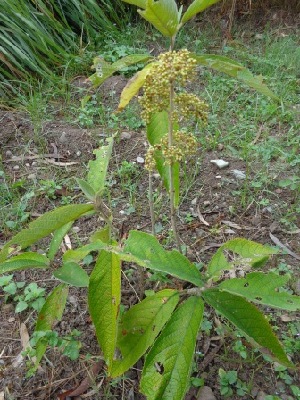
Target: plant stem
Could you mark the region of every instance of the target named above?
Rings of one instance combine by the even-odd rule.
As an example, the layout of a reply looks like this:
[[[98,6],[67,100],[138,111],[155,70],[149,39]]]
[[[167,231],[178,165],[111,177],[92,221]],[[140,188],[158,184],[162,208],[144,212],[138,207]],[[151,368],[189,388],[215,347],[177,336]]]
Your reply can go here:
[[[149,172],[149,207],[151,219],[152,233],[154,236],[155,234],[155,217],[154,210],[153,197],[153,193],[152,176],[150,170]]]
[[[173,168],[175,162],[171,161],[169,169],[170,181],[170,189],[169,187],[170,195],[170,201],[171,223],[172,229],[175,239],[178,250],[181,252],[180,239],[177,231],[176,222],[176,213],[177,209],[175,205],[175,192],[174,179]],[[168,141],[168,145],[170,149],[173,145],[173,122],[174,100],[174,82],[172,81],[170,85],[170,99],[168,117],[169,115],[169,122]]]

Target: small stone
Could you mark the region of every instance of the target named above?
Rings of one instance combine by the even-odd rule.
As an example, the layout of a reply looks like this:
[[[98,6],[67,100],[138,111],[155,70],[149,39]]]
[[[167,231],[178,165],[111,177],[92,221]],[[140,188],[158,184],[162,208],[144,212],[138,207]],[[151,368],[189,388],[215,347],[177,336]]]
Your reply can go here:
[[[60,143],[64,144],[68,142],[68,140],[66,132],[62,132],[62,133],[58,140],[59,140]]]
[[[35,162],[32,162],[31,166],[34,166],[32,167],[37,166],[37,162],[33,161]]]
[[[196,205],[198,200],[197,196],[196,198],[195,198],[191,201],[191,205]]]
[[[5,154],[6,154],[7,157],[12,157],[12,152],[9,150],[7,150]]]
[[[223,177],[220,175],[216,175],[215,179],[216,178],[217,179],[221,179]]]
[[[30,164],[28,163],[25,164],[26,167],[30,167]]]
[[[139,157],[138,155],[137,159],[137,163],[144,164],[145,161],[143,157]]]
[[[35,180],[36,178],[36,174],[29,174],[28,177],[28,179]]]
[[[77,226],[75,226],[72,228],[73,232],[78,233],[80,230],[81,229]]]
[[[241,180],[246,178],[246,176],[245,172],[244,172],[240,170],[235,170],[237,169],[231,171],[235,177],[235,178],[240,179],[241,179]]]
[[[202,386],[204,387],[201,387],[197,394],[197,400],[216,400],[216,397],[215,397],[211,388],[207,386]]]
[[[15,165],[13,168],[13,170],[17,171],[21,168],[20,167],[19,165]]]
[[[203,205],[207,207],[208,206],[211,204],[210,201],[207,200],[203,202]]]
[[[132,133],[128,132],[124,131],[125,132],[121,132],[120,137],[121,140],[126,140],[130,139],[132,135],[130,134]]]
[[[76,153],[76,157],[77,155],[78,157],[81,156],[82,152],[81,154],[81,151],[77,151]]]
[[[210,160],[210,162],[216,165],[219,169],[223,169],[229,166],[229,162],[223,160],[223,159],[220,159],[216,160]]]

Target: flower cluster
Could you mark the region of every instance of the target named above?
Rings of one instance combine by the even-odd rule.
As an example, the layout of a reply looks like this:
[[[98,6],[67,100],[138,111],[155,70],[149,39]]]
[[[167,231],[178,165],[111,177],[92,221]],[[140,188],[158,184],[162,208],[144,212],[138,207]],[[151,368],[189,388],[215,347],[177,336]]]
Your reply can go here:
[[[144,89],[144,93],[140,101],[143,108],[142,114],[142,118],[148,123],[152,113],[169,109],[170,91],[171,84],[184,86],[188,80],[192,80],[195,76],[196,70],[196,60],[191,57],[189,52],[185,49],[176,52],[172,51],[161,54],[150,70],[145,80]]]
[[[147,152],[145,162],[145,166],[147,170],[152,171],[155,169],[155,152],[160,151],[164,159],[165,165],[170,165],[174,162],[179,162],[186,156],[194,154],[197,148],[197,143],[196,138],[192,135],[185,132],[179,131],[175,131],[173,134],[173,141],[170,147],[168,140],[168,135],[166,135],[155,145],[150,147]]]
[[[178,114],[182,117],[188,117],[193,116],[197,119],[201,119],[205,122],[207,122],[208,105],[196,96],[189,93],[183,92],[178,94],[175,98],[176,109],[175,114],[176,119],[178,119]]]

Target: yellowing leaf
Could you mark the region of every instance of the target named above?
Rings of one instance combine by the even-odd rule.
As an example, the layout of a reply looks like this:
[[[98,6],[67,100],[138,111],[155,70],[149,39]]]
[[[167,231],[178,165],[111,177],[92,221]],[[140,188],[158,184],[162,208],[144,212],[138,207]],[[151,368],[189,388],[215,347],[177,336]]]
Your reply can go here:
[[[139,90],[143,85],[145,81],[147,75],[155,63],[150,63],[144,67],[144,69],[136,73],[128,82],[124,88],[121,94],[120,101],[117,111],[122,111],[127,105],[134,96],[138,94]]]

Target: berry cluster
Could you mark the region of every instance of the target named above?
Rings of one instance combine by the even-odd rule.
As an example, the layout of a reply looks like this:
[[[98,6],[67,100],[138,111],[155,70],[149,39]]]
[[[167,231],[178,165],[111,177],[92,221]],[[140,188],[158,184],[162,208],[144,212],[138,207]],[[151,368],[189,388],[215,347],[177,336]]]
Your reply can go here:
[[[142,117],[148,123],[152,113],[168,110],[169,106],[171,84],[182,86],[186,84],[188,80],[195,78],[196,68],[196,60],[191,57],[189,52],[185,49],[176,52],[174,51],[167,52],[160,55],[147,75],[144,86],[144,93],[140,101],[143,108]]]
[[[175,102],[177,110],[175,112],[174,118],[179,119],[179,117],[183,117],[187,118],[193,115],[196,119],[200,119],[207,123],[207,117],[208,105],[196,96],[189,93],[183,92],[178,94],[175,98]]]
[[[147,170],[152,171],[155,169],[155,152],[159,150],[164,158],[165,165],[170,165],[175,162],[179,162],[186,156],[194,154],[197,148],[197,142],[194,136],[185,132],[179,131],[175,131],[173,134],[173,142],[170,147],[168,140],[168,135],[166,135],[161,139],[159,143],[149,148],[146,155],[145,166]]]

